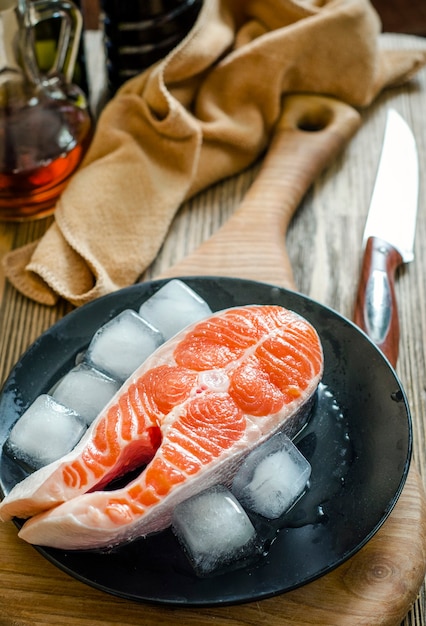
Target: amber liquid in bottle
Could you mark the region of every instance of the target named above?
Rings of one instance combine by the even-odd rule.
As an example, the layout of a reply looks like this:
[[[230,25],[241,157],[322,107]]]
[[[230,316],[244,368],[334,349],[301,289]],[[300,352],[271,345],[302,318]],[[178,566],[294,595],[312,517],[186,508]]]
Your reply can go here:
[[[0,109],[0,219],[17,220],[32,217],[44,217],[53,211],[55,202],[79,164],[90,142],[92,122],[87,111],[74,106],[68,100],[42,99],[38,102],[29,103],[23,108]]]
[[[31,5],[15,0],[0,3],[0,220],[22,220],[43,217],[54,211],[56,201],[83,158],[92,137],[92,120],[86,96],[82,90],[72,82],[71,78],[74,71],[82,24],[82,17],[75,5],[67,0],[32,0]],[[42,72],[37,62],[35,47],[35,28],[53,21],[59,29],[57,49],[49,71]]]

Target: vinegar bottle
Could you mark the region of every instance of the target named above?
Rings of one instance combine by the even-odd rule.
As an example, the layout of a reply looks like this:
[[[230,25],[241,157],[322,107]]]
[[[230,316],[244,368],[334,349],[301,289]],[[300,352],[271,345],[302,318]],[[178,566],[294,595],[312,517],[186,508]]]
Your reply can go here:
[[[83,91],[71,82],[80,38],[82,23],[81,14],[73,3],[67,0],[36,0],[29,2],[22,0],[0,0],[0,220],[20,220],[43,217],[53,212],[56,200],[83,158],[91,139],[93,125],[86,97]],[[41,73],[36,60],[34,29],[43,20],[55,18],[61,21],[60,40],[52,67],[48,73]]]

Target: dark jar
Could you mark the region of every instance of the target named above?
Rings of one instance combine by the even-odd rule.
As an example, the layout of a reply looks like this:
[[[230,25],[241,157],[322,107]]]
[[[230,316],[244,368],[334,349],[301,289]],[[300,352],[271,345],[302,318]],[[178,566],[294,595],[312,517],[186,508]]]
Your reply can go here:
[[[127,80],[135,76],[166,56],[187,34],[194,24],[202,5],[202,0],[101,0],[102,18],[104,29],[107,64],[108,88],[111,95]]]

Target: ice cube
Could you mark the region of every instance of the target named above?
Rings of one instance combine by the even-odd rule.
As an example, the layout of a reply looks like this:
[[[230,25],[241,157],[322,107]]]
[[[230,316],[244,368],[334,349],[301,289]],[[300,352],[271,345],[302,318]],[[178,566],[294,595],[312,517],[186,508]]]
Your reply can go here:
[[[89,425],[119,389],[120,383],[99,371],[85,364],[79,364],[68,372],[64,376],[50,393],[54,399],[66,406],[75,410],[83,419],[87,425]]]
[[[38,469],[43,466],[58,459],[72,450],[86,430],[86,425],[77,413],[57,402],[50,395],[42,394],[31,404],[14,425],[5,444],[5,449],[8,454],[25,466],[31,469]]]
[[[85,362],[122,382],[128,378],[164,340],[159,330],[143,319],[134,310],[126,309],[101,327],[93,336],[85,356]]]
[[[206,301],[201,298],[198,294],[182,281],[178,279],[172,279],[164,285],[152,296],[142,304],[139,310],[139,314],[146,320],[160,330],[166,340],[190,324],[209,316],[213,313]]]
[[[205,576],[225,567],[258,554],[260,550],[255,529],[247,514],[229,490],[221,485],[217,485],[184,501],[175,507],[172,522],[172,528],[182,545],[196,573],[201,576]]]
[[[311,467],[309,463],[289,438],[284,433],[279,433],[250,453],[242,464],[234,478],[231,490],[244,507],[269,519],[276,519],[285,513],[296,501],[304,491],[309,480],[311,472]]]

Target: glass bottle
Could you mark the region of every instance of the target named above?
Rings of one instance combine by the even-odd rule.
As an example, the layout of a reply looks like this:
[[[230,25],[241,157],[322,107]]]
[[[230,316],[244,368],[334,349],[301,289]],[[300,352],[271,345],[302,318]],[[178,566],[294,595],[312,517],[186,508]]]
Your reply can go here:
[[[79,43],[82,24],[81,14],[72,2],[65,0],[0,0],[0,220],[20,220],[43,217],[53,212],[56,200],[65,187],[70,177],[81,162],[92,137],[93,124],[86,97],[83,91],[71,82]],[[51,68],[43,74],[38,67],[35,50],[35,26],[44,20],[53,18],[60,20],[61,26],[57,52]]]

